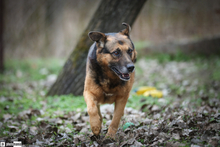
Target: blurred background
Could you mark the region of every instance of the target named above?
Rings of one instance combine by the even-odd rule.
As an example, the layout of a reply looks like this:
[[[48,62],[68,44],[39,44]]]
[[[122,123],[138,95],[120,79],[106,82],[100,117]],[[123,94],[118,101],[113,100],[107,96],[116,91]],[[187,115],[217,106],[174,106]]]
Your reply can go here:
[[[148,137],[138,139],[146,146],[163,146],[167,143],[174,143],[165,145],[168,146],[220,146],[219,138],[220,126],[220,28],[220,0],[147,0],[132,27],[131,36],[138,53],[138,58],[135,64],[135,81],[126,105],[125,116],[120,127],[121,129],[124,123],[133,120],[135,125],[140,131],[143,123],[149,131]],[[83,89],[85,69],[82,65],[87,60],[78,57],[86,57],[85,49],[83,54],[79,56],[73,50],[102,0],[0,0],[0,141],[8,140],[12,142],[18,139],[24,143],[42,146],[55,146],[72,145],[73,141],[78,145],[78,140],[75,135],[91,132],[88,123],[89,118],[83,96],[78,96],[69,90]],[[103,105],[101,109],[103,116],[103,124],[105,129],[111,121],[113,109],[112,105]],[[49,91],[58,92],[53,87],[66,90],[64,95],[52,94],[48,96]],[[140,4],[140,0],[130,0],[131,6],[137,9]],[[123,1],[114,0],[114,4],[124,4]],[[4,72],[1,73],[3,61],[4,56]],[[71,55],[76,55],[77,58],[67,58]],[[115,14],[105,9],[108,14]],[[122,7],[132,12],[128,7]],[[58,80],[64,77],[66,81]],[[99,12],[106,16],[105,12]],[[122,138],[127,140],[124,134]],[[73,61],[79,62],[75,65]],[[43,133],[42,129],[48,132]],[[105,25],[113,27],[115,25]],[[86,141],[91,140],[86,137]],[[69,135],[60,135],[64,133]],[[45,128],[42,126],[50,126]],[[179,140],[180,144],[176,144]]]
[[[62,58],[67,58],[74,48],[80,36],[86,27],[96,9],[99,4],[100,0],[79,0],[81,1],[73,0],[20,0],[16,1],[12,0],[6,0],[4,6],[4,44],[5,58],[15,58],[19,59],[23,58],[45,58],[49,57]],[[220,20],[220,0],[214,0],[209,1],[205,0],[186,0],[182,1],[178,0],[148,0],[141,11],[132,28],[131,37],[135,44],[137,49],[142,49],[143,53],[156,52],[174,53],[178,48],[187,53],[194,51],[197,53],[214,54],[219,52]],[[204,48],[204,44],[199,44],[193,49],[186,45],[202,41],[207,41],[211,41],[212,45],[207,48]],[[212,42],[214,39],[215,43]]]

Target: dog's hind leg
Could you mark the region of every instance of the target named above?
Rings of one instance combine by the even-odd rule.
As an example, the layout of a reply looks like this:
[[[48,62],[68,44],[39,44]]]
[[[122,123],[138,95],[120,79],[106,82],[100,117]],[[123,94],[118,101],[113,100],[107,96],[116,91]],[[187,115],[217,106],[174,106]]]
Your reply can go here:
[[[90,121],[91,129],[94,134],[95,135],[99,135],[99,134],[101,130],[102,117],[100,112],[99,105],[94,102],[93,99],[94,95],[92,93],[88,92],[84,92],[84,97],[87,104],[87,109],[90,119]]]

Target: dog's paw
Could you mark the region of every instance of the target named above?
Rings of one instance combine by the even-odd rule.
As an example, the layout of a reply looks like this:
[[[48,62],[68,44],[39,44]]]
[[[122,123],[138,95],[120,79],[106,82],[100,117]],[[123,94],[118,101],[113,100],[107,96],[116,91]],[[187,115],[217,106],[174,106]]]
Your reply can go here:
[[[116,138],[115,135],[116,137],[117,129],[110,126],[109,126],[107,134],[105,135],[105,139],[109,138],[114,139]]]
[[[101,128],[96,126],[92,127],[91,127],[93,134],[97,136],[100,134]]]

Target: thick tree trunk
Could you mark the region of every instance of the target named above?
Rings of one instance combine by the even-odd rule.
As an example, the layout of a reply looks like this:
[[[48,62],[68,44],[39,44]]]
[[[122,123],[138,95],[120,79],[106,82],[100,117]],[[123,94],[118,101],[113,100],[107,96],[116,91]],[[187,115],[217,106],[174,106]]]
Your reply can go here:
[[[4,12],[3,3],[4,5],[3,0],[0,0],[0,73],[3,72],[4,68],[4,57],[3,59],[4,55],[4,53],[3,50],[4,52],[3,47],[3,15],[4,17],[3,10]]]
[[[89,24],[83,33],[75,48],[65,64],[56,81],[52,86],[47,95],[58,95],[67,94],[82,95],[84,86],[85,75],[86,65],[86,61],[87,55],[89,48],[93,42],[89,39],[88,34],[89,31],[100,31],[105,33],[112,32],[117,32],[123,29],[122,22],[126,22],[132,26],[133,23],[138,15],[146,0],[102,0],[94,15]]]

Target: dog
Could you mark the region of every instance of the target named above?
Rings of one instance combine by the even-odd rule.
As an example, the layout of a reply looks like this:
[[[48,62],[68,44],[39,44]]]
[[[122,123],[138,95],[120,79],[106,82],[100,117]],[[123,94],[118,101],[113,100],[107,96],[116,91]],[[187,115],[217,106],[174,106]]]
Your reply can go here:
[[[105,137],[110,137],[114,139],[119,126],[120,120],[124,113],[124,109],[128,99],[134,80],[135,72],[134,72],[137,53],[135,49],[134,45],[129,36],[131,29],[130,25],[126,23],[121,23],[126,26],[126,28],[117,33],[105,33],[93,31],[88,34],[91,40],[95,43],[90,47],[87,59],[85,83],[83,93],[85,101],[87,105],[87,109],[90,119],[90,123],[91,129],[94,135],[99,136],[101,130],[102,122],[102,116],[100,110],[100,104],[110,103],[109,104],[115,103],[114,113],[112,121],[108,128],[108,131]]]

